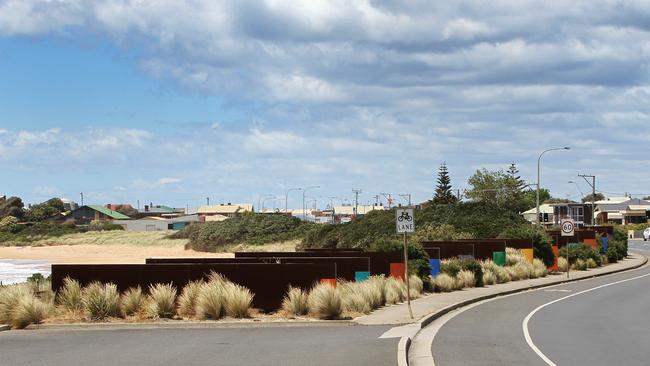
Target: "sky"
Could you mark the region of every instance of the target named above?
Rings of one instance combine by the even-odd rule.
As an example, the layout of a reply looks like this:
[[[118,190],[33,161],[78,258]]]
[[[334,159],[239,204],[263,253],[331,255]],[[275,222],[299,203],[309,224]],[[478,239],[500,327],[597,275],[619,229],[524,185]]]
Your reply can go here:
[[[555,197],[576,199],[591,189],[577,174],[596,174],[597,190],[609,196],[650,195],[648,144],[650,140],[650,1],[491,1],[489,5],[478,1],[247,0],[0,0],[0,195],[19,196],[31,204],[56,196],[77,200],[83,191],[86,203],[150,203],[192,208],[205,203],[249,202],[257,205],[263,195],[265,207],[284,207],[283,198],[288,188],[318,186],[306,192],[307,201],[317,200],[319,206],[354,201],[353,189],[361,189],[360,203],[374,202],[378,194],[410,194],[414,203],[432,198],[439,164],[447,163],[454,189],[467,189],[467,179],[478,169],[501,170],[516,162],[523,179],[532,184],[537,180],[537,156],[546,149],[570,145],[571,150],[549,152],[541,159],[541,182]],[[291,191],[288,207],[302,207],[302,193]]]

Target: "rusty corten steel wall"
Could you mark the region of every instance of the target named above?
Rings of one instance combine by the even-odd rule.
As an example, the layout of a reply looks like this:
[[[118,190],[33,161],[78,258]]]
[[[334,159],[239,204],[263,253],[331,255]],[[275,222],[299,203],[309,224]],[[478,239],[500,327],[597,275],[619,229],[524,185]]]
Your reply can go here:
[[[448,259],[456,257],[460,255],[473,255],[476,260],[492,259],[494,252],[501,252],[505,251],[505,240],[458,240],[456,241],[426,241],[422,242],[423,247],[430,255],[435,254],[435,251],[430,249],[436,248],[440,248],[440,259]]]
[[[561,248],[565,246],[570,243],[582,243],[586,239],[596,239],[596,231],[592,229],[575,229],[575,235],[571,237],[565,236],[561,236],[560,230],[548,230],[547,234],[552,237],[554,244]]]
[[[533,245],[532,240],[528,239],[503,239],[506,243],[506,247],[508,247],[516,249],[533,249]]]
[[[362,252],[365,250],[358,248],[307,248],[303,250],[306,252]]]
[[[157,283],[172,283],[180,291],[189,281],[203,279],[212,271],[220,273],[232,281],[248,288],[254,293],[253,306],[265,310],[273,310],[279,308],[289,285],[306,289],[323,278],[334,278],[335,263],[276,264],[230,263],[214,264],[86,264],[82,265],[66,264],[52,264],[52,289],[58,291],[62,286],[63,279],[68,276],[79,281],[83,285],[96,281],[116,284],[120,291],[124,291],[130,287],[140,286],[145,290],[151,285]]]
[[[370,259],[370,269],[371,275],[381,275],[390,276],[390,263],[403,263],[403,254],[400,252],[389,253],[379,252],[355,252],[354,257],[364,257]],[[314,252],[235,252],[235,258],[256,257],[270,257],[274,258],[285,257],[350,257],[350,253],[336,251],[332,252],[325,251],[316,253]]]
[[[351,256],[349,257],[263,257],[231,258],[146,258],[146,264],[175,263],[184,263],[188,264],[192,263],[211,264],[236,263],[278,263],[282,264],[287,263],[335,263],[335,273],[333,278],[344,279],[350,281],[355,281],[355,272],[360,271],[370,271],[370,259],[367,257],[355,257]]]

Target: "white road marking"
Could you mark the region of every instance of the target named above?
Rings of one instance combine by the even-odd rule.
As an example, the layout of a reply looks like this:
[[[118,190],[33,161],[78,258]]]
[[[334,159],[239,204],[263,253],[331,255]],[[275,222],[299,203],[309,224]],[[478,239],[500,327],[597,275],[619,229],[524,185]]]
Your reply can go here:
[[[540,306],[527,315],[522,324],[522,327],[525,339],[530,348],[549,366],[557,366],[554,362],[549,359],[533,342],[529,332],[528,325],[531,318],[540,310],[546,307],[561,301],[586,293],[607,287],[631,281],[643,278],[650,276],[650,273],[642,275],[598,286],[588,289],[551,301]]]
[[[545,290],[542,291],[546,292],[572,292],[572,290],[564,289],[549,289]]]

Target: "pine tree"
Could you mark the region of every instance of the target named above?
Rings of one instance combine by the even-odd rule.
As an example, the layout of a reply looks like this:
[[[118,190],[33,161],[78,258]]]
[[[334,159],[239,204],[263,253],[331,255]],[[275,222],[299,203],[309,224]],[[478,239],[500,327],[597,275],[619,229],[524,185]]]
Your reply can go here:
[[[515,163],[513,162],[510,166],[507,172],[509,182],[508,183],[510,190],[514,192],[511,193],[521,193],[526,185],[524,181],[520,177],[518,168],[517,168]]]
[[[446,164],[443,162],[440,167],[438,173],[437,184],[434,197],[433,199],[433,203],[440,204],[445,204],[454,203],[458,200],[453,194],[451,188],[451,182]]]

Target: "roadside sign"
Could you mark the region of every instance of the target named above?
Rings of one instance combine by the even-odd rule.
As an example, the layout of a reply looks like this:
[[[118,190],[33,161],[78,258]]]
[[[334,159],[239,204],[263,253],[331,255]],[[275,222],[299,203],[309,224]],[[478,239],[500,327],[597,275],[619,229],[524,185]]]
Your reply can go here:
[[[562,219],[561,222],[561,236],[574,236],[575,234],[575,224],[573,220],[569,219]]]
[[[407,208],[403,209],[399,208],[396,211],[396,227],[397,233],[415,233],[414,216],[414,210],[411,208]]]

